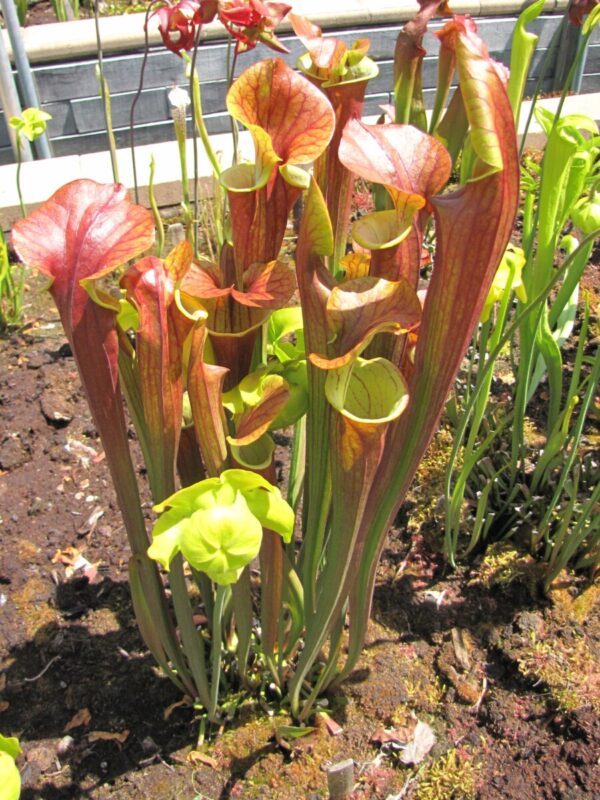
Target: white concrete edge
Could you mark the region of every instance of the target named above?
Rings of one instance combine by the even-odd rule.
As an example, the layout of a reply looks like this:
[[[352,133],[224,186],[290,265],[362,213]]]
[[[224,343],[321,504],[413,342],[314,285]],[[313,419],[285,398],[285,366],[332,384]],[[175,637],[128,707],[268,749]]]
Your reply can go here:
[[[418,9],[417,0],[344,0],[343,12],[339,12],[340,0],[295,0],[293,6],[295,13],[306,15],[325,30],[344,27],[399,23],[412,18]],[[93,18],[23,28],[21,32],[28,57],[32,63],[50,62],[70,58],[95,56],[97,52],[95,25]],[[99,20],[102,46],[105,53],[136,50],[144,47],[144,14],[139,13],[115,17],[105,17]],[[476,16],[505,16],[517,14],[534,0],[450,0],[454,13]],[[224,39],[224,28],[218,23],[212,23],[204,28],[205,40]],[[149,23],[149,40],[151,45],[161,44],[157,20],[155,16]],[[545,13],[562,12],[567,6],[568,0],[547,0]],[[9,55],[12,60],[12,47],[6,30],[1,30]],[[285,20],[278,30],[283,33],[291,31],[291,26]]]
[[[78,156],[69,156],[24,163],[21,168],[21,183],[24,200],[29,211],[35,208],[66,183],[83,178],[104,182],[112,182],[110,155],[108,151]],[[180,170],[177,143],[173,141],[164,143],[136,147],[136,162],[141,203],[148,205],[148,190],[150,159],[154,155],[155,167],[154,184],[157,201],[160,206],[177,205],[181,199]],[[0,166],[0,224],[6,232],[20,216],[16,182],[16,164]],[[591,94],[572,96],[566,99],[563,114],[586,114],[600,123],[600,92]],[[120,182],[130,189],[134,187],[131,153],[127,148],[117,151]],[[229,133],[211,137],[212,145],[224,166],[231,165],[232,143]],[[211,192],[212,169],[200,142],[198,142],[199,174],[203,191]],[[255,154],[249,132],[245,131],[240,134],[240,154],[243,160],[252,160]],[[543,146],[544,136],[541,128],[534,119],[528,133],[527,144],[538,147]],[[518,135],[522,135],[531,105],[529,100],[523,104]],[[538,102],[549,110],[556,110],[560,98],[549,98]],[[188,170],[193,168],[193,148],[191,139],[188,143]]]

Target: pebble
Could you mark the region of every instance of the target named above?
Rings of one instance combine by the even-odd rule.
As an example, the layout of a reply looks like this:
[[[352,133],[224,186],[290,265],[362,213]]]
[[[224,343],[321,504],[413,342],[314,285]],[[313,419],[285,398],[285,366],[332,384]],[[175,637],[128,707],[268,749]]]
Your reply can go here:
[[[159,748],[155,741],[149,736],[147,736],[142,740],[141,745],[144,753],[149,755],[157,753],[159,750]]]
[[[67,754],[72,748],[75,742],[74,738],[66,734],[60,741],[57,746],[57,753],[59,756],[63,756]]]

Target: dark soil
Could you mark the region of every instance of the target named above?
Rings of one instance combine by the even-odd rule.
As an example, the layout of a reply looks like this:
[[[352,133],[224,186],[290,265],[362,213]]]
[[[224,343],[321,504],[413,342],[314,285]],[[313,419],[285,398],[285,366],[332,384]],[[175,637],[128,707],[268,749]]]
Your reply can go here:
[[[101,449],[80,390],[75,365],[55,317],[44,305],[35,325],[0,344],[0,731],[20,738],[25,753],[19,759],[25,800],[62,798],[188,800],[252,797],[292,799],[326,795],[326,766],[349,757],[355,761],[355,798],[566,800],[600,798],[600,587],[563,574],[547,598],[539,594],[540,567],[510,547],[496,547],[474,566],[445,575],[442,560],[424,545],[421,522],[423,502],[435,505],[443,471],[444,435],[439,436],[383,556],[368,642],[361,663],[339,692],[329,699],[331,716],[343,729],[334,737],[322,723],[313,734],[281,748],[273,737],[274,722],[248,701],[232,727],[201,752],[196,749],[199,724],[192,707],[179,704],[180,693],[159,673],[136,631],[127,583],[127,544]],[[438,741],[419,767],[402,766],[396,742],[410,741],[417,719],[431,726]],[[95,568],[73,571],[69,564],[78,556],[73,547]]]

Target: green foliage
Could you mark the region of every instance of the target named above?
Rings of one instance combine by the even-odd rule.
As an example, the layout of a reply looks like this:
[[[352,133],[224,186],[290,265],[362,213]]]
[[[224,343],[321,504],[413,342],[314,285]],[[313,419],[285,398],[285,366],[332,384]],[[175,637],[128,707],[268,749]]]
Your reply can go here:
[[[14,761],[21,752],[21,748],[16,738],[12,737],[5,737],[0,734],[0,800],[18,800],[20,795],[21,781],[19,771]]]
[[[595,121],[584,115],[560,115],[561,101],[557,115],[537,105],[534,112],[548,139],[541,163],[525,157],[521,170],[522,249],[508,251],[493,285],[472,347],[467,373],[457,389],[451,417],[457,432],[446,480],[446,555],[453,564],[460,549],[465,555],[485,542],[517,534],[528,541],[532,553],[547,562],[546,585],[569,563],[578,567],[593,567],[600,562],[597,504],[600,472],[592,457],[586,456],[582,438],[587,414],[597,390],[600,373],[600,354],[588,354],[589,308],[584,305],[572,372],[566,388],[562,351],[572,340],[579,303],[579,283],[600,228],[596,190],[599,174],[600,139]],[[546,425],[533,442],[527,413],[532,402],[541,403],[540,385],[547,377]],[[534,39],[523,28],[540,10],[539,3],[524,11],[515,31],[515,47],[530,47]],[[512,75],[509,89],[514,113],[518,117],[526,70]],[[500,405],[489,398],[495,371],[504,384],[511,398]],[[585,35],[589,36],[594,23],[588,19]],[[462,466],[454,471],[459,452]],[[466,529],[468,535],[461,541],[460,532]]]
[[[14,226],[12,243],[22,259],[46,275],[81,375],[115,485],[132,553],[129,566],[133,604],[142,636],[163,671],[202,708],[206,720],[221,725],[235,704],[222,695],[273,686],[295,722],[306,723],[323,692],[352,672],[364,643],[378,562],[386,536],[431,439],[509,239],[518,200],[517,141],[506,86],[470,22],[458,15],[440,31],[448,61],[436,102],[436,120],[427,133],[418,75],[425,29],[438,4],[421,9],[419,22],[402,30],[409,47],[396,53],[398,108],[419,126],[362,124],[358,105],[378,67],[367,55],[368,43],[323,45],[320,29],[297,15],[291,21],[308,50],[297,73],[278,58],[255,62],[233,81],[226,98],[234,129],[244,124],[253,139],[255,158],[222,170],[207,138],[194,55],[189,59],[191,117],[194,122],[194,187],[198,187],[197,138],[201,139],[221,190],[209,235],[199,236],[200,206],[189,190],[185,105],[174,97],[186,238],[164,255],[161,239],[155,252],[152,213],[130,202],[123,187],[79,179],[61,188],[40,208]],[[219,4],[205,3],[203,13],[219,17],[236,40],[236,55],[261,41],[277,51],[281,46],[273,31],[287,10],[244,6],[248,25],[232,21]],[[162,40],[177,54],[199,42],[200,29],[185,4],[160,6]],[[123,394],[140,444],[156,517],[150,547],[123,408]],[[364,216],[353,225],[350,215],[355,174],[387,193],[391,207]],[[295,428],[286,502],[276,486],[278,430]],[[425,302],[419,291],[422,239],[435,226],[433,270]],[[292,267],[285,238],[291,213],[302,197],[304,202]],[[100,279],[126,264],[119,281],[120,296],[112,296]],[[466,185],[457,189],[450,183],[454,161],[461,158]],[[518,285],[517,258],[504,264],[508,288]],[[462,90],[446,105],[455,65]],[[35,120],[22,119],[20,135],[36,132]],[[198,628],[196,608],[200,602],[207,622]],[[357,252],[345,255],[350,236]],[[168,572],[168,595],[159,568]]]
[[[22,318],[23,306],[24,278],[25,271],[22,264],[11,264],[9,258],[8,247],[3,233],[0,230],[0,332],[19,324]]]

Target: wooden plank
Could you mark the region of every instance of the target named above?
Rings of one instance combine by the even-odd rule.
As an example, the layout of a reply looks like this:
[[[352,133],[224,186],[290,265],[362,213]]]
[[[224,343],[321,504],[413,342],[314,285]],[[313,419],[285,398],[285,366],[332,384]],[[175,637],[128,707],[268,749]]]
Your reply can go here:
[[[43,106],[54,116],[49,125],[50,136],[61,152],[78,152],[76,132],[82,133],[85,143],[83,152],[106,148],[103,111],[95,75],[96,59],[86,59],[59,65],[40,65],[35,71]],[[176,84],[185,87],[184,62],[163,48],[156,48],[149,53],[146,65],[144,87],[136,110],[136,124],[143,141],[163,141],[174,138],[167,97],[169,88]],[[343,27],[332,33],[349,44],[359,38],[371,38],[370,55],[379,62],[380,74],[369,85],[365,113],[377,113],[379,103],[389,102],[393,78],[393,51],[397,35],[401,28],[401,24],[390,26],[370,26],[349,30]],[[203,105],[210,133],[230,130],[225,113],[226,77],[226,43],[211,40],[203,45],[199,54],[199,69],[202,79]],[[111,91],[113,121],[119,144],[127,145],[130,108],[136,92],[143,56],[140,52],[105,56],[105,72]],[[510,56],[510,44],[515,17],[477,19],[479,31],[496,59],[508,64]],[[445,24],[439,21],[433,23],[424,41],[429,53],[423,64],[423,80],[426,106],[431,106],[437,79],[437,51],[439,44],[433,33]],[[548,46],[560,22],[560,16],[544,15],[530,25],[528,29],[541,35],[533,61],[532,76],[537,78]],[[600,30],[594,32],[584,73],[595,75],[600,72]],[[290,52],[284,59],[293,66],[304,49],[296,37],[285,36]],[[271,54],[260,46],[239,59],[240,70]],[[8,145],[8,137],[0,116],[0,148]],[[583,84],[597,89],[597,77]],[[529,81],[527,91],[533,90],[534,82]]]
[[[88,59],[64,64],[42,65],[34,69],[43,103],[97,96],[97,82],[95,77],[96,59]],[[185,82],[185,66],[183,61],[172,53],[161,48],[149,52],[144,77],[144,89],[166,87]],[[105,56],[105,74],[113,95],[137,90],[143,57],[140,52],[126,55]],[[371,38],[371,55],[376,60],[383,60],[392,58],[396,38],[401,26],[360,28],[355,30],[341,30],[335,34],[349,44],[359,38]],[[211,43],[202,46],[199,52],[199,73],[203,82],[226,80],[226,43]],[[479,20],[479,30],[491,51],[500,52],[509,49],[514,22],[512,18],[500,18],[493,20]],[[541,34],[539,48],[546,48],[558,23],[558,17],[545,16],[532,23],[530,29]],[[297,37],[283,37],[291,52],[283,57],[292,66],[304,49]],[[239,60],[240,71],[270,54],[258,47]],[[425,39],[425,47],[431,55],[437,53],[438,40],[429,32]],[[432,24],[432,31],[441,28],[442,22]]]
[[[60,137],[52,141],[54,154],[58,156],[82,153],[102,151],[107,149],[106,136],[104,132],[93,132],[70,136]],[[136,145],[141,145],[169,141],[173,141],[173,156],[177,160],[177,147],[174,140],[173,127],[171,120],[155,122],[136,128],[135,141]],[[210,134],[230,132],[230,117],[224,113],[205,115],[206,126]],[[389,93],[368,96],[365,101],[365,115],[379,114],[381,104],[389,103],[391,98]],[[129,147],[129,127],[115,129],[115,139],[118,148]],[[188,136],[191,136],[191,123],[188,119]]]
[[[3,110],[0,107],[0,148],[10,147],[10,141],[8,133],[7,125],[7,121]]]
[[[11,147],[0,147],[0,165],[14,164],[14,159]]]
[[[172,87],[166,88],[151,89],[143,91],[136,106],[136,124],[169,120],[171,116],[171,107],[167,97]],[[85,133],[103,130],[105,125],[102,102],[99,97],[76,99],[72,103],[77,132]],[[202,105],[204,113],[208,114],[225,111],[225,100],[227,85],[225,81],[202,84]],[[117,128],[129,125],[131,107],[136,95],[135,91],[111,96],[111,107],[113,126]],[[187,84],[182,84],[181,88],[188,90]]]
[[[599,73],[600,71],[600,45],[590,45],[588,49],[586,61],[584,68],[584,75]]]
[[[136,125],[143,125],[150,122],[169,119],[170,115],[167,97],[168,90],[162,88],[143,91],[140,96],[135,108],[135,119]],[[103,103],[100,97],[73,100],[72,106],[77,132],[82,133],[87,133],[105,130],[105,123]],[[136,93],[110,94],[112,124],[115,129],[129,126],[131,110]]]
[[[596,73],[590,74],[584,76],[582,80],[581,91],[583,93],[587,93],[596,92],[600,91],[600,72]]]
[[[47,125],[48,134],[51,139],[59,136],[70,135],[77,132],[75,121],[71,104],[67,101],[51,103],[41,105],[43,110],[50,114],[52,118]]]

